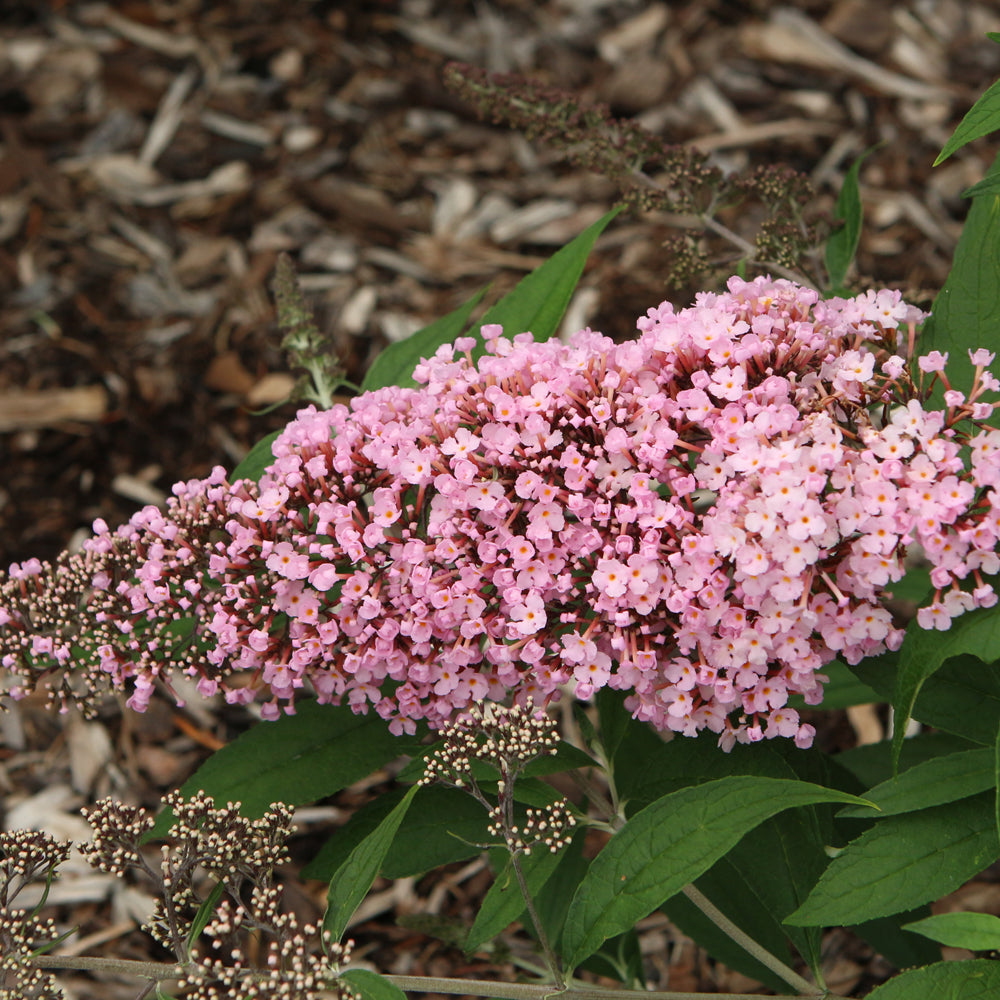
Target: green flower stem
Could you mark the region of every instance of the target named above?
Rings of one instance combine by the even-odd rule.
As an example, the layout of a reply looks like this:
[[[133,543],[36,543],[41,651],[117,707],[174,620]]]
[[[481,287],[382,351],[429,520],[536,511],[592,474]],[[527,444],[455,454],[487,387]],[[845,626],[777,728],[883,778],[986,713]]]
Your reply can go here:
[[[548,967],[554,979],[554,983],[550,990],[555,993],[561,993],[566,989],[560,966],[559,961],[553,950],[541,921],[538,916],[521,867],[519,853],[515,850],[511,855],[511,861],[526,908],[537,935]]]
[[[765,949],[721,912],[711,901],[691,883],[682,891],[687,898],[721,930],[749,954],[760,962],[804,996],[831,996],[815,984],[811,983]]]
[[[645,991],[591,987],[587,985],[571,986],[562,991],[556,991],[550,986],[465,979],[446,979],[401,975],[386,975],[383,977],[405,991],[439,993],[498,998],[498,1000],[544,1000],[558,996],[559,1000],[621,1000],[632,995],[643,1000],[698,1000],[707,994],[676,991]],[[760,1000],[759,994],[731,993],[711,993],[712,1000]],[[825,1000],[847,1000],[833,994],[816,992],[813,987],[811,996]],[[800,994],[771,996],[770,1000],[801,1000]]]
[[[33,957],[30,964],[38,968],[53,970],[64,969],[111,972],[142,979],[148,979],[156,982],[183,978],[187,967],[179,964],[160,963],[90,956],[60,956],[42,955]]]
[[[395,975],[384,975],[385,979],[405,991],[472,996],[505,1000],[545,1000],[558,996],[560,1000],[622,1000],[633,995],[644,1000],[698,1000],[707,994],[676,991],[642,991],[593,987],[583,984],[559,990],[550,985],[512,983],[484,980]],[[38,956],[31,961],[34,966],[50,970],[67,969],[116,973],[154,981],[163,981],[182,978],[186,968],[180,965],[86,956]],[[731,993],[712,993],[713,1000],[759,1000],[759,994]],[[809,994],[817,1000],[848,1000],[830,992],[818,992],[810,986]],[[801,995],[776,995],[770,1000],[801,1000]]]

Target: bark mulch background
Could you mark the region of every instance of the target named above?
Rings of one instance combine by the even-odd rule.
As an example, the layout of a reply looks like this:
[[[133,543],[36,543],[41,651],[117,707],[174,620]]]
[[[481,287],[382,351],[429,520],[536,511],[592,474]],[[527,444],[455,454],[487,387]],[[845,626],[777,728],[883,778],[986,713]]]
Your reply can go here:
[[[856,285],[894,285],[925,306],[943,283],[967,206],[960,192],[981,178],[998,146],[986,138],[932,171],[934,157],[974,99],[1000,74],[1000,48],[984,35],[1000,28],[998,5],[981,0],[739,2],[602,0],[128,0],[118,3],[4,0],[0,14],[0,563],[55,555],[99,516],[118,524],[144,503],[163,501],[172,482],[236,463],[254,441],[289,420],[296,407],[281,404],[291,384],[268,287],[277,254],[290,252],[322,328],[332,331],[349,374],[357,382],[380,348],[452,309],[489,280],[494,298],[613,205],[616,188],[504,128],[485,124],[441,84],[448,60],[530,75],[635,119],[670,142],[691,142],[727,171],[785,162],[810,175],[822,209],[831,210],[847,167],[872,146],[860,174],[866,215]],[[0,819],[6,827],[43,826],[64,837],[85,838],[77,808],[105,793],[150,804],[248,723],[246,715],[200,704],[180,711],[161,701],[140,719],[110,709],[98,722],[52,717],[31,704],[0,718]],[[358,932],[365,957],[381,970],[422,974],[514,975],[514,965],[467,959],[435,937],[395,926],[395,916],[421,913],[468,919],[488,882],[482,866],[472,865],[440,877],[383,886],[367,905]],[[638,314],[667,296],[662,242],[672,231],[667,217],[617,219],[595,252],[567,322],[627,337]],[[140,889],[79,870],[54,888],[60,919],[91,939],[70,948],[124,957],[162,957],[135,928],[149,902]],[[643,926],[651,985],[663,989],[735,990],[751,985],[709,961],[658,917]],[[830,986],[860,995],[891,970],[847,936],[829,939]],[[360,787],[302,815],[293,851],[301,864],[367,790]],[[136,986],[69,973],[63,978],[70,997],[131,997]],[[1000,892],[980,879],[953,905],[1000,913]],[[323,891],[310,884],[295,901],[306,915],[318,915]],[[854,740],[852,727],[830,723],[829,739]]]

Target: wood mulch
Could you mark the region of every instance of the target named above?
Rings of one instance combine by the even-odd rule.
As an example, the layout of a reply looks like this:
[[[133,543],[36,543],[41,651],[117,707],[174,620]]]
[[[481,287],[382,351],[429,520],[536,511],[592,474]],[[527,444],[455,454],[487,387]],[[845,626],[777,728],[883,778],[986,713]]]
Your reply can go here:
[[[858,257],[858,285],[893,285],[924,305],[942,285],[968,204],[959,195],[985,173],[998,144],[984,139],[934,170],[932,160],[964,113],[1000,72],[1000,48],[984,36],[998,27],[996,5],[985,0],[913,0],[881,4],[850,0],[640,2],[632,0],[195,0],[4,0],[0,12],[0,563],[54,556],[99,517],[118,524],[143,504],[163,502],[173,482],[234,465],[254,441],[291,418],[290,384],[268,287],[277,254],[291,253],[312,306],[356,382],[380,349],[452,309],[489,280],[494,298],[613,205],[615,187],[501,127],[486,124],[442,85],[448,60],[532,76],[636,119],[670,142],[691,142],[727,171],[785,162],[810,175],[822,210],[831,211],[846,169],[872,146],[860,174],[867,219]],[[0,820],[6,828],[40,825],[70,839],[84,839],[78,807],[106,793],[153,804],[214,748],[247,725],[245,714],[195,703],[182,712],[158,702],[138,720],[111,708],[96,722],[51,717],[33,704],[0,718]],[[383,970],[419,974],[514,974],[514,966],[470,960],[430,935],[393,925],[396,914],[432,913],[458,919],[473,913],[488,878],[481,865],[470,865],[434,879],[383,886],[366,905],[362,932],[367,958]],[[597,246],[568,322],[628,337],[637,316],[668,295],[661,243],[672,232],[669,217],[620,218]],[[88,952],[147,958],[155,950],[134,928],[148,902],[142,891],[78,869],[55,888],[61,921],[80,926]],[[658,917],[642,928],[652,986],[675,989],[743,989],[750,984],[710,963]],[[830,939],[833,988],[862,992],[890,971],[854,941]],[[299,816],[298,864],[369,790],[361,787]],[[63,978],[69,997],[131,997],[135,986],[71,973]],[[970,906],[1000,913],[1000,894],[978,882]],[[308,885],[295,904],[318,915],[323,893]]]

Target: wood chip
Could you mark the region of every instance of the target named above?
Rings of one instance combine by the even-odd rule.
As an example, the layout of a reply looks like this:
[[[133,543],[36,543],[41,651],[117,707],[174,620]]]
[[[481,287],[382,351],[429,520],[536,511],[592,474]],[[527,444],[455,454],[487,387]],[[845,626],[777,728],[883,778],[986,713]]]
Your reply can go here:
[[[807,65],[819,68],[839,70],[868,84],[883,93],[905,98],[929,100],[949,99],[952,95],[948,88],[931,84],[891,71],[854,53],[805,15],[791,8],[781,8],[773,12],[768,24],[749,23],[741,31],[741,39],[745,50],[756,58]]]
[[[105,417],[108,410],[108,395],[104,387],[95,385],[66,389],[29,390],[5,389],[0,395],[0,433],[50,427],[63,427],[70,430],[75,423],[93,423]]]

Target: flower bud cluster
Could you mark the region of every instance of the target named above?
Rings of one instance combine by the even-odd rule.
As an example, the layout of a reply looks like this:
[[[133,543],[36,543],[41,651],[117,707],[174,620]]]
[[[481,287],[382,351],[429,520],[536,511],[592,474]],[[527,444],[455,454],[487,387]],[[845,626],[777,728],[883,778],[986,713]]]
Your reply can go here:
[[[898,646],[902,635],[879,600],[902,575],[907,547],[918,543],[930,561],[935,597],[919,623],[944,629],[956,615],[997,601],[989,578],[1000,569],[1000,433],[982,423],[994,412],[985,395],[998,389],[986,351],[974,353],[975,380],[967,396],[947,386],[944,409],[928,408],[926,383],[944,376],[943,359],[928,355],[916,372],[906,358],[920,314],[890,290],[829,301],[787,280],[731,278],[724,294],[704,294],[678,313],[666,302],[640,318],[638,339],[620,344],[586,329],[564,343],[483,327],[488,351],[476,360],[468,337],[417,366],[418,389],[380,389],[328,410],[303,409],[273,444],[274,459],[259,482],[227,482],[223,472],[179,486],[167,512],[148,507],[114,534],[102,524],[77,561],[15,566],[0,588],[0,662],[22,692],[78,669],[93,687],[102,674],[139,709],[176,668],[196,677],[201,693],[244,703],[263,691],[272,718],[305,690],[363,713],[373,707],[398,732],[414,732],[419,719],[438,729],[483,700],[547,703],[565,688],[585,699],[605,685],[623,691],[635,716],[686,736],[710,729],[722,745],[782,736],[807,746],[814,732],[787,703],[793,694],[820,703],[824,666],[836,655],[850,663]]]
[[[491,809],[487,830],[492,837],[503,837],[509,851],[529,855],[534,847],[541,845],[552,853],[557,853],[570,843],[577,820],[568,803],[564,798],[540,808],[527,808],[524,825],[506,825],[504,804],[499,804]]]
[[[13,900],[32,881],[51,878],[57,866],[68,859],[71,845],[54,841],[48,834],[32,831],[0,832],[0,1000],[61,1000],[62,994],[54,980],[33,966],[31,960],[34,950],[59,939],[60,933],[54,921],[14,907]]]
[[[336,943],[317,927],[308,923],[300,926],[295,913],[281,911],[281,887],[254,887],[248,906],[225,899],[203,932],[211,942],[210,951],[195,956],[178,988],[191,1000],[313,1000],[339,990],[337,980],[341,968],[349,963],[354,942]],[[266,928],[271,936],[262,950],[259,963],[250,963],[244,951],[236,942],[242,930]],[[321,937],[324,941],[322,950],[318,943]]]
[[[530,700],[525,706],[515,705],[507,707],[490,703],[483,706],[475,705],[442,731],[443,744],[425,758],[426,766],[419,785],[442,779],[461,787],[473,779],[473,761],[482,761],[497,768],[501,775],[501,793],[505,783],[509,785],[528,762],[540,756],[556,754],[558,741],[556,721],[536,709]]]
[[[292,811],[282,803],[274,803],[259,819],[249,819],[239,814],[239,802],[216,808],[213,798],[200,791],[188,800],[175,791],[164,796],[164,803],[174,817],[162,847],[158,871],[149,864],[141,850],[144,837],[154,827],[154,818],[144,809],[105,799],[82,812],[94,831],[92,841],[81,849],[84,856],[93,867],[122,877],[129,870],[140,870],[160,885],[162,891],[153,917],[146,929],[155,939],[184,958],[185,942],[193,917],[201,902],[194,880],[207,874],[222,883],[231,897],[238,899],[245,883],[261,888],[271,888],[274,867],[288,860],[286,841],[291,832]]]

